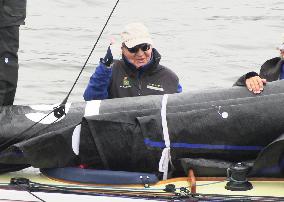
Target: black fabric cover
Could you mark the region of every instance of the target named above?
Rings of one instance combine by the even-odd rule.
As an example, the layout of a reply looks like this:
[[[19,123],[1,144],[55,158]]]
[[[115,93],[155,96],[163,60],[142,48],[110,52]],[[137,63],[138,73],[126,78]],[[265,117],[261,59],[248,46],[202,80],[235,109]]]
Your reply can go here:
[[[252,94],[247,89],[238,87],[168,95],[167,114],[167,119],[171,144],[171,155],[173,163],[177,168],[181,168],[180,159],[207,159],[209,163],[219,162],[215,165],[225,162],[229,165],[240,161],[251,162],[253,175],[283,176],[283,149],[284,113],[284,81],[268,83],[263,93],[259,95]],[[102,100],[99,115],[84,117],[81,124],[80,154],[76,157],[71,147],[73,131],[76,125],[80,123],[84,109],[84,103],[73,105],[73,108],[64,119],[39,134],[32,131],[25,135],[25,139],[19,137],[11,144],[2,147],[2,154],[0,158],[0,164],[26,164],[42,168],[62,167],[79,164],[92,164],[102,169],[157,173],[162,150],[165,146],[163,139],[161,120],[161,103],[163,96],[151,96]],[[20,116],[21,112],[12,107],[11,120],[15,128],[6,126],[6,130],[0,137],[15,137],[18,132],[27,125],[27,121]],[[7,113],[8,109],[2,108]],[[23,125],[19,124],[19,118]],[[200,172],[206,175],[210,173]],[[43,127],[39,125],[36,129]]]
[[[217,90],[212,92],[181,94],[169,95],[167,111],[167,119],[171,143],[171,155],[174,163],[178,164],[180,158],[206,158],[211,162],[215,160],[228,162],[228,165],[238,162],[251,161],[255,159],[262,149],[275,140],[281,135],[284,129],[284,118],[281,112],[284,108],[284,94],[280,93],[276,94],[273,91],[277,89],[282,85],[279,81],[268,86],[263,94],[258,96],[252,95],[243,88],[234,88],[227,90]],[[85,117],[93,139],[106,168],[108,169],[117,170],[121,169],[131,171],[157,172],[159,159],[160,159],[162,150],[164,148],[160,114],[161,102],[162,96],[147,96],[147,102],[144,106],[148,104],[147,108],[122,110],[119,107],[110,113],[103,114],[99,116]],[[121,102],[125,103],[125,99],[116,100],[118,106],[124,106]],[[137,98],[134,103],[143,103],[143,98]],[[228,118],[222,118],[222,112],[228,112]],[[282,170],[278,170],[276,176],[282,175]],[[108,101],[103,103],[102,107],[106,104],[113,101]],[[219,176],[220,175],[226,175],[225,169]],[[203,172],[202,175],[209,175]]]
[[[51,111],[41,110],[36,110],[29,106],[10,106],[0,107],[0,155],[0,173],[3,172],[18,170],[31,165],[35,167],[43,167],[64,166],[68,163],[73,165],[78,161],[70,146],[71,144],[71,137],[74,127],[80,123],[84,113],[85,103],[73,103],[71,106],[66,115],[63,119],[51,124],[43,124],[41,123],[35,124],[35,122],[27,118],[26,115],[32,113],[38,113],[47,114]]]

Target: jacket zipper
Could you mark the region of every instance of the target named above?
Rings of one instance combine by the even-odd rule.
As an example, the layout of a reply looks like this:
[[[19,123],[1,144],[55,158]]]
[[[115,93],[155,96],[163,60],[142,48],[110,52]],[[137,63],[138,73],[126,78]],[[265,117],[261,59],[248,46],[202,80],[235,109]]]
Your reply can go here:
[[[138,86],[139,92],[138,90],[138,95],[141,96],[142,95],[141,91],[142,93],[142,83],[140,79],[138,79]]]

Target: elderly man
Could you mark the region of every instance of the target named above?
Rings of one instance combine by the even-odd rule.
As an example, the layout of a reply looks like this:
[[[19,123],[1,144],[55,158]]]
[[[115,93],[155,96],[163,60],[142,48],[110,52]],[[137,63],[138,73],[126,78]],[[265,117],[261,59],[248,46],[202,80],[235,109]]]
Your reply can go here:
[[[280,79],[280,80],[284,79],[284,40],[283,38],[283,42],[278,48],[279,52],[279,56],[268,60],[262,65],[260,70],[260,74],[259,74],[255,72],[250,72],[240,77],[234,85],[239,86],[245,86],[249,89],[248,90],[254,92],[252,93],[258,94],[262,92],[267,81],[268,82],[275,81]]]
[[[179,80],[175,73],[169,69],[159,64],[161,56],[155,48],[153,48],[153,42],[147,29],[142,23],[131,23],[126,25],[124,30],[121,34],[122,41],[121,48],[122,60],[113,60],[113,56],[110,47],[108,48],[106,56],[100,60],[100,63],[91,77],[87,87],[84,93],[84,98],[86,101],[100,99],[115,98],[139,96],[150,95],[167,94],[181,92],[182,88],[179,84]]]
[[[23,24],[26,16],[26,0],[0,0],[0,61],[0,106],[5,105],[12,105],[14,101],[18,78],[18,59],[19,37],[19,26]]]

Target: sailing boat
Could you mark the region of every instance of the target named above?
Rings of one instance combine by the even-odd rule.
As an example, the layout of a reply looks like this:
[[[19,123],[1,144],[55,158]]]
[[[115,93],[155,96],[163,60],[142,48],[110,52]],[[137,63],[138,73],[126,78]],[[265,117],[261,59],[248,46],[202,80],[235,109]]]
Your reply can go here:
[[[276,82],[268,85],[264,93],[260,96],[254,96],[245,90],[237,88],[159,96],[140,97],[135,100],[128,98],[80,103],[65,103],[57,105],[23,106],[1,107],[1,124],[0,128],[1,146],[0,166],[3,173],[19,170],[30,166],[41,169],[42,173],[48,177],[80,183],[96,184],[101,183],[110,185],[101,187],[87,185],[75,186],[70,186],[65,183],[59,183],[36,173],[29,176],[26,172],[18,174],[10,173],[2,175],[1,196],[8,199],[18,200],[13,192],[5,195],[4,189],[16,189],[25,190],[30,193],[37,191],[41,198],[45,197],[44,193],[48,192],[49,199],[52,192],[80,194],[80,200],[87,200],[82,198],[82,194],[94,195],[91,200],[103,200],[112,196],[111,200],[119,199],[130,200],[184,200],[237,199],[261,200],[262,197],[234,196],[226,196],[231,194],[260,196],[261,194],[270,195],[263,200],[283,200],[283,132],[283,126],[281,110],[283,103],[283,82]],[[223,183],[221,189],[198,184],[194,177],[221,177],[216,179],[219,184]],[[246,179],[247,175],[251,177],[266,177],[270,180],[279,180],[265,186],[265,193],[258,187],[263,187],[263,183],[256,183],[251,186]],[[142,187],[138,190],[128,185],[124,188],[111,185],[122,183],[122,178],[126,184],[137,180]],[[228,189],[245,189],[250,191],[226,192],[224,181],[227,177],[232,182],[236,182],[233,186],[225,184]],[[190,175],[188,178],[175,178],[175,181],[163,181],[164,185],[159,188],[158,180],[170,178],[171,173],[173,177]],[[243,171],[241,177],[231,170]],[[210,195],[213,191],[225,196]],[[197,185],[204,186],[205,190],[199,189]],[[55,196],[63,199],[63,193]],[[99,176],[105,181],[97,181]],[[207,184],[214,185],[216,181]],[[240,188],[240,184],[246,186]]]

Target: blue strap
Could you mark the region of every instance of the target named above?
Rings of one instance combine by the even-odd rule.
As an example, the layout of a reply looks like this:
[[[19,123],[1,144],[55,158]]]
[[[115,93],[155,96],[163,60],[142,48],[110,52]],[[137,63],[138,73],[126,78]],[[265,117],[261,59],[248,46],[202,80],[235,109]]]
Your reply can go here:
[[[245,145],[247,146],[228,145],[224,145],[198,144],[180,143],[171,142],[171,148],[175,148],[194,149],[199,149],[218,150],[240,150],[255,151],[259,151],[263,149],[263,147],[261,146],[253,146]],[[165,148],[165,143],[163,142],[153,141],[147,138],[143,140],[145,141],[144,142],[147,146],[157,148]]]

